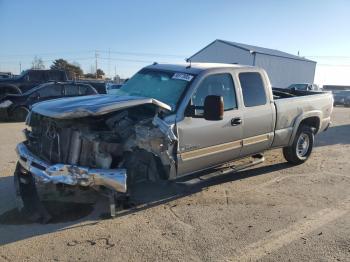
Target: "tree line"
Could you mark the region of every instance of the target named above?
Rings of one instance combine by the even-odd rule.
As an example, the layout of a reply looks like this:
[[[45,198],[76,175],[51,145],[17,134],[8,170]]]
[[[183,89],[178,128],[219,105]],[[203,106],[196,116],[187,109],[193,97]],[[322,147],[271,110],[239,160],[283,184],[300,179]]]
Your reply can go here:
[[[102,78],[105,74],[102,69],[97,68],[96,73],[87,73],[85,74],[78,63],[70,63],[66,60],[61,58],[53,61],[52,66],[51,64],[50,69],[55,70],[62,70],[66,71],[67,74],[70,79],[83,78],[81,77],[90,78]],[[44,63],[42,59],[37,57],[34,57],[34,59],[32,63],[32,69],[45,69],[45,67]]]

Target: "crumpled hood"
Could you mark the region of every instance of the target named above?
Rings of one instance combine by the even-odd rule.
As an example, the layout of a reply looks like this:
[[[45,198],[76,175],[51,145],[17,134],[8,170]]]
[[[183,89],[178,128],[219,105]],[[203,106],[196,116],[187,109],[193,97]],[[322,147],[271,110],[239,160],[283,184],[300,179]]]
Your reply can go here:
[[[62,98],[38,103],[33,106],[31,111],[46,116],[61,119],[70,119],[91,116],[101,115],[127,108],[145,104],[152,104],[168,110],[172,110],[170,106],[155,99],[143,97],[129,96],[100,95],[83,96],[68,98]]]

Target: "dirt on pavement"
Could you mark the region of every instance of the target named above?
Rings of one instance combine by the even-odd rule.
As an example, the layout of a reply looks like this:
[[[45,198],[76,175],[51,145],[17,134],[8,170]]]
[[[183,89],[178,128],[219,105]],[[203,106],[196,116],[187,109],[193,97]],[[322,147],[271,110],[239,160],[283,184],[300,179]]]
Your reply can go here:
[[[265,153],[266,162],[249,170],[221,176],[193,186],[161,185],[149,185],[141,202],[122,213],[114,219],[104,219],[109,207],[105,198],[99,196],[95,205],[84,205],[72,204],[64,206],[54,203],[47,203],[57,213],[56,220],[46,225],[29,222],[16,211],[12,176],[16,163],[15,145],[22,140],[21,131],[25,125],[17,123],[0,123],[0,261],[95,261],[99,260],[116,261],[299,261],[350,261],[350,109],[337,107],[333,112],[332,128],[316,137],[316,146],[311,158],[304,164],[297,166],[290,166],[284,160],[280,149],[271,151]]]

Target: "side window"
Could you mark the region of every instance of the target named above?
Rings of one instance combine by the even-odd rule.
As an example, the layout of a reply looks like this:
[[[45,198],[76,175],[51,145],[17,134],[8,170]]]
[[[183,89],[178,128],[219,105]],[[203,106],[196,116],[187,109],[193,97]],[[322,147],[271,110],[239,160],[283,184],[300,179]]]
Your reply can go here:
[[[79,86],[77,85],[65,85],[65,95],[68,96],[78,96],[79,94]]]
[[[95,93],[91,87],[87,85],[81,85],[79,86],[80,90],[80,94],[83,95],[88,95],[95,94]]]
[[[48,85],[40,89],[38,92],[40,96],[40,98],[55,97],[63,96],[62,95],[62,86],[60,85],[54,84],[52,85]]]
[[[264,105],[266,104],[266,99],[265,88],[260,74],[255,72],[248,72],[246,73],[241,73],[239,74],[239,78],[242,90],[244,103],[246,107],[251,107],[255,106]]]
[[[192,105],[199,107],[204,107],[204,102],[205,98],[209,95],[215,95],[222,96],[224,100],[224,109],[225,111],[237,108],[235,89],[234,91],[234,84],[231,75],[227,73],[222,73],[224,74],[219,74],[211,75],[205,78],[200,85],[194,94],[192,98]],[[197,113],[204,112],[202,110]]]

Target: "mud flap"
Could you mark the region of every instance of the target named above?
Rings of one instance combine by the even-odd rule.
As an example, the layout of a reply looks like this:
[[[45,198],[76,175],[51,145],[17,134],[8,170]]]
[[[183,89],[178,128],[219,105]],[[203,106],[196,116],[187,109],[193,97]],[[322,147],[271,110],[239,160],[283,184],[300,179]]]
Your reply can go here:
[[[19,163],[17,163],[16,169],[14,173],[14,181],[16,197],[17,207],[20,212],[30,220],[36,222],[44,223],[48,223],[52,218],[40,200],[36,189],[35,180],[32,175],[28,172],[24,171]]]

